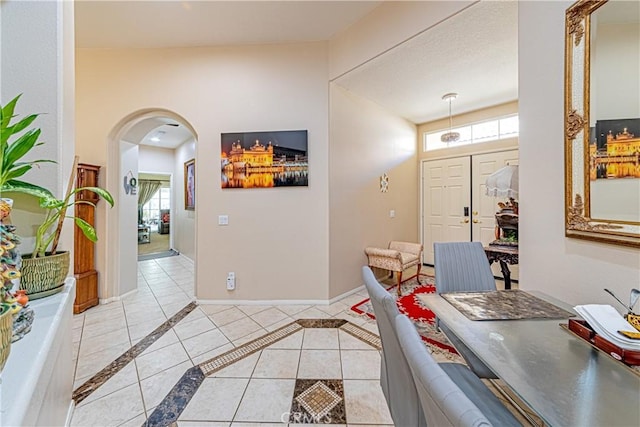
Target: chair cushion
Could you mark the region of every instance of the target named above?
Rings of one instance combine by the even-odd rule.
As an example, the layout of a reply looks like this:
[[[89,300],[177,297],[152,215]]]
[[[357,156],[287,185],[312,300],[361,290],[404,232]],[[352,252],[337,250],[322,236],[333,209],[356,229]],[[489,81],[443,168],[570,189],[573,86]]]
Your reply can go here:
[[[408,265],[413,263],[417,263],[419,259],[418,255],[413,254],[404,252],[400,252],[400,254],[401,262],[404,268],[407,268]]]

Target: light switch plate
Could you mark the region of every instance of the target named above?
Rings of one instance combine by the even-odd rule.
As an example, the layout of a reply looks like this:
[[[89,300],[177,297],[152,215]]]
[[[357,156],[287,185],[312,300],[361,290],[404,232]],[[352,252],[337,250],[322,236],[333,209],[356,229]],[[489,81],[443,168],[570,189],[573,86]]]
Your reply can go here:
[[[219,215],[218,218],[218,225],[228,225],[229,221],[228,215]]]

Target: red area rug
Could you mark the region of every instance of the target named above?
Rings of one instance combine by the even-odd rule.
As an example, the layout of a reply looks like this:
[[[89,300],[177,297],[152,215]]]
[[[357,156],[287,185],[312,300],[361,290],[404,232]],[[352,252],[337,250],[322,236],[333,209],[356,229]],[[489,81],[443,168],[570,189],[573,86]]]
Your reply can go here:
[[[396,301],[400,312],[408,316],[413,322],[423,339],[433,351],[435,353],[441,355],[448,360],[463,361],[442,332],[437,331],[435,327],[435,314],[425,306],[417,297],[417,295],[429,293],[435,293],[435,278],[431,276],[420,274],[420,284],[415,277],[403,282],[402,287],[402,296],[398,298],[395,284],[386,289]],[[373,321],[375,317],[370,299],[367,298],[351,307],[351,311],[360,316],[365,316]]]

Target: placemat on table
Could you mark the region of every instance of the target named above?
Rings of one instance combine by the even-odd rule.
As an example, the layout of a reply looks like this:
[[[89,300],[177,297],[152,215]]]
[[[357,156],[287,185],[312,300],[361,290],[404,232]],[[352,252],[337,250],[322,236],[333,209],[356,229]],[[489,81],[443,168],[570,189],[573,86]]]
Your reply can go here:
[[[440,295],[467,317],[471,320],[501,320],[532,319],[536,318],[559,319],[573,317],[574,314],[521,290],[500,290],[496,291],[443,293]]]

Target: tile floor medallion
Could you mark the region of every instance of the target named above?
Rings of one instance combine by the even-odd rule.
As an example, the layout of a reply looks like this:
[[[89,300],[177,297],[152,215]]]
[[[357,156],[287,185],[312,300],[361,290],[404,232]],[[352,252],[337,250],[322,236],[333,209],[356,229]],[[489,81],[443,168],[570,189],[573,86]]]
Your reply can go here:
[[[294,395],[289,418],[289,423],[314,424],[346,424],[347,420],[345,411],[344,400],[344,393],[342,380],[308,379],[297,379],[294,390]]]
[[[340,426],[391,426],[392,422],[379,382],[381,343],[375,323],[349,314],[349,306],[368,296],[364,288],[337,302],[327,305],[197,305],[193,300],[193,263],[181,256],[139,262],[138,292],[125,300],[97,306],[73,317],[73,344],[75,372],[73,398],[76,403],[70,426],[250,426],[314,424]]]

